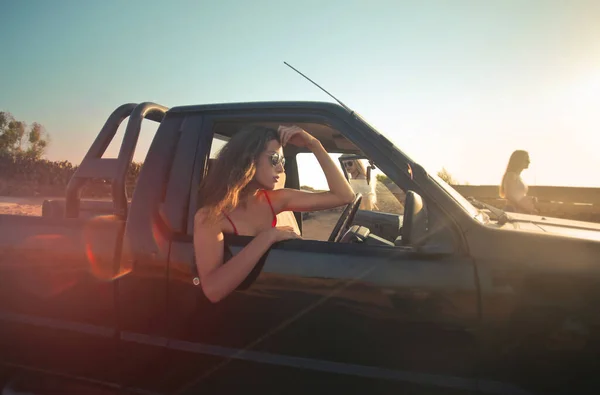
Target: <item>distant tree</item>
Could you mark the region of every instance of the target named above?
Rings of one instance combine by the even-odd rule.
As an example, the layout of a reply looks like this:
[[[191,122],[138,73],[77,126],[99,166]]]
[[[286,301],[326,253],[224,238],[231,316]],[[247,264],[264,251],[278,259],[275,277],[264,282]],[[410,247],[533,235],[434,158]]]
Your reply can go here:
[[[7,156],[25,156],[32,159],[40,159],[43,155],[49,143],[49,136],[44,127],[40,124],[35,122],[28,128],[25,122],[15,120],[13,116],[8,112],[0,112],[0,155]]]
[[[16,121],[10,113],[0,112],[0,153],[13,155],[21,151],[22,140],[25,133],[25,124],[22,122]]]
[[[29,131],[28,138],[28,146],[25,152],[27,156],[37,159],[41,158],[44,154],[49,142],[49,137],[47,133],[41,124],[34,122],[31,127]]]
[[[449,171],[444,168],[437,173],[438,177],[439,177],[447,183],[451,185],[457,185],[458,181],[451,175]]]

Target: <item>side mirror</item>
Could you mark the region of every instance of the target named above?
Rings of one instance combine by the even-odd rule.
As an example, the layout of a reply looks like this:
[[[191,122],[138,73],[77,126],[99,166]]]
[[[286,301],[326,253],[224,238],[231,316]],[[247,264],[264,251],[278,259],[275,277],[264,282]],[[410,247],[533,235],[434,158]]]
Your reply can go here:
[[[372,160],[369,160],[368,163],[369,163],[367,167],[367,182],[370,186],[371,178],[371,172],[373,169],[377,169],[375,165]]]
[[[347,181],[349,182],[349,175],[344,165],[344,160],[347,158],[343,158],[341,157],[339,158],[338,159],[339,163],[343,174]]]
[[[406,192],[405,207],[401,232],[402,240],[402,245],[407,246],[417,247],[424,243],[427,236],[429,224],[427,209],[421,196],[412,190]]]

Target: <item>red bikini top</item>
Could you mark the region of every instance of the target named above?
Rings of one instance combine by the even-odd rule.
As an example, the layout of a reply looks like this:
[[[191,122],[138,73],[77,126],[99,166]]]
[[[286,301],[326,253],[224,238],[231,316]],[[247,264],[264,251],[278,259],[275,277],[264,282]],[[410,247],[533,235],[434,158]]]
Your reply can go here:
[[[262,190],[264,194],[271,209],[273,216],[272,224],[272,228],[276,227],[277,223],[277,218],[275,212],[268,194],[266,190]],[[235,225],[229,216],[225,213],[223,213],[226,218],[231,224],[233,228],[235,236],[239,234]]]

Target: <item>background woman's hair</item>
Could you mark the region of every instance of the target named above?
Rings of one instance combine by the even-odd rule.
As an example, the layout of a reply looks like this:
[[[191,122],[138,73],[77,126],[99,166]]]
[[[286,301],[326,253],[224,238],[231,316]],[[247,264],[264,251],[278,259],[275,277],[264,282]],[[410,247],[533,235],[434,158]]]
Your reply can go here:
[[[511,155],[506,169],[503,175],[502,180],[499,186],[499,196],[502,198],[506,198],[506,193],[504,185],[506,179],[507,173],[512,172],[518,172],[523,170],[522,165],[528,155],[528,152],[523,150],[515,150]]]
[[[249,125],[245,126],[230,139],[217,155],[212,168],[202,182],[199,191],[199,208],[204,208],[210,221],[216,220],[221,213],[231,211],[239,205],[241,194],[252,180],[256,172],[256,163],[266,147],[267,143],[273,140],[280,141],[278,131],[260,126]]]

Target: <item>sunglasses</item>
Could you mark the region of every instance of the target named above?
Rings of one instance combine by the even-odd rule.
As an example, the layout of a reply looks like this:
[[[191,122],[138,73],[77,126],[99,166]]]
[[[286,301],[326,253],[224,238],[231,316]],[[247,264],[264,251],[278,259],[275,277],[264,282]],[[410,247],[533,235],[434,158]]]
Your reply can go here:
[[[281,164],[282,167],[284,167],[286,162],[285,157],[276,152],[272,153],[270,153],[269,156],[271,163],[273,167],[276,167]]]
[[[346,161],[345,163],[344,161],[344,166],[347,168],[352,168],[354,166],[354,162],[350,161]]]

